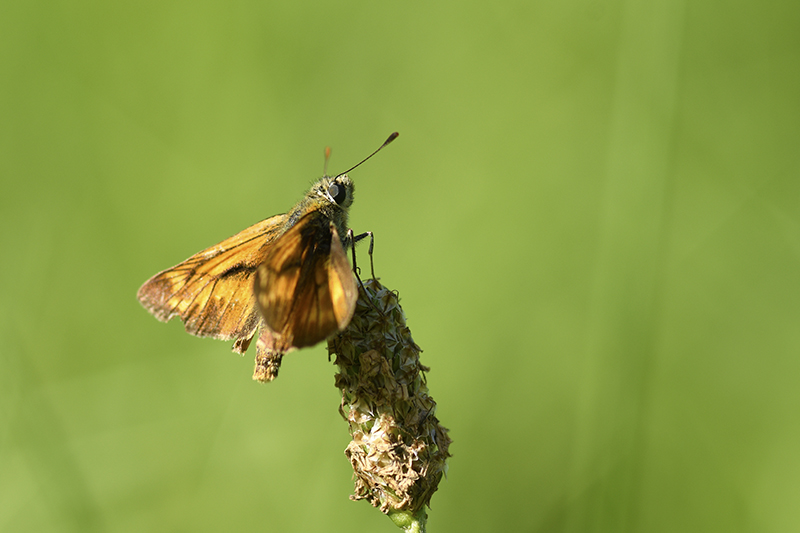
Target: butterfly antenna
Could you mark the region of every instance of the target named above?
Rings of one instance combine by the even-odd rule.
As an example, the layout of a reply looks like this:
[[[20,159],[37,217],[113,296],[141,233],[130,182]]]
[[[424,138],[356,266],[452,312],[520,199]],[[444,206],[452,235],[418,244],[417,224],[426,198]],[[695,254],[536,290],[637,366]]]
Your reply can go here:
[[[368,156],[357,164],[342,173],[338,174],[340,176],[346,174],[359,166],[365,162],[377,153],[383,148],[394,140],[399,136],[399,132],[393,132],[381,146]]]
[[[325,147],[324,156],[324,161],[323,176],[327,176],[327,168],[328,164],[331,154],[331,148],[328,146]]]

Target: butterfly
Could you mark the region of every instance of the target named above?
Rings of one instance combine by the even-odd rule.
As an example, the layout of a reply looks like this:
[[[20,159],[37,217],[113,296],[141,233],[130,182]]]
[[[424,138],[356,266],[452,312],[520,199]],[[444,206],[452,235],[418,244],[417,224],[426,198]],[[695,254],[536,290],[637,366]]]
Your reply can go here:
[[[348,210],[353,201],[354,184],[347,174],[396,138],[396,131],[375,152],[344,173],[320,178],[290,212],[268,218],[152,277],[142,285],[137,294],[140,303],[158,319],[165,322],[177,316],[191,335],[234,341],[233,352],[244,354],[258,331],[255,379],[267,382],[276,376],[283,354],[293,349],[312,346],[345,328],[354,314],[358,292],[355,275],[347,259],[346,250],[369,233],[354,236],[347,224]]]

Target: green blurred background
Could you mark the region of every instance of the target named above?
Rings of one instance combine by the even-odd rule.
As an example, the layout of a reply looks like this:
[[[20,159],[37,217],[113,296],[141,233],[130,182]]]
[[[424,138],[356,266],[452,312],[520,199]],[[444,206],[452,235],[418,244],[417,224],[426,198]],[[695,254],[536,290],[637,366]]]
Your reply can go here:
[[[350,225],[376,233],[376,268],[384,284],[399,291],[443,421],[454,440],[449,473],[432,502],[429,531],[633,532],[800,531],[800,120],[800,3],[707,1],[427,2],[11,2],[0,5],[0,233],[3,253],[0,300],[0,531],[396,531],[387,519],[364,502],[349,502],[351,468],[342,451],[349,440],[324,346],[288,356],[277,382],[264,386],[251,381],[252,353],[241,359],[225,343],[187,336],[179,323],[159,324],[136,302],[136,290],[149,276],[262,219],[290,208],[322,170],[324,146],[333,146],[332,173],[352,166],[398,129],[400,139],[351,175],[358,187]]]

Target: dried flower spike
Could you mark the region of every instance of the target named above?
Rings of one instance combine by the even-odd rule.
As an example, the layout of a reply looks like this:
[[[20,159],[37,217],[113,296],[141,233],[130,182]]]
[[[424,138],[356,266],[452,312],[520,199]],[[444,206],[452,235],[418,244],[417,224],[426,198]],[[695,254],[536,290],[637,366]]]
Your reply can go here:
[[[355,486],[353,500],[366,499],[408,531],[424,531],[427,507],[446,468],[450,437],[435,415],[436,402],[428,395],[424,372],[430,371],[419,362],[420,349],[412,338],[396,293],[385,288],[375,279],[370,279],[360,290],[356,310],[351,322],[345,330],[328,341],[328,352],[336,355],[335,363],[340,369],[334,380],[343,395],[339,413],[348,421],[352,440],[345,451],[354,469]]]

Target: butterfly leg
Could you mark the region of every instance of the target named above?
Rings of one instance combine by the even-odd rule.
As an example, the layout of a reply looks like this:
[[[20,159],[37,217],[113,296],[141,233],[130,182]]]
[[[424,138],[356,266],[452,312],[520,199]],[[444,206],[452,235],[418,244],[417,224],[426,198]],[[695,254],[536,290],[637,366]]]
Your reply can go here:
[[[355,243],[368,236],[370,237],[370,244],[369,251],[372,279],[375,280],[374,266],[373,261],[374,237],[372,232],[367,232],[354,237],[352,229],[348,229],[347,238],[353,244],[352,248],[353,270],[357,280],[364,295],[369,295],[361,279],[357,269],[356,262]],[[366,300],[379,314],[383,315],[383,313],[374,303],[370,297],[367,297]]]
[[[370,239],[370,244],[368,252],[370,259],[371,274],[373,279],[375,279],[374,266],[373,260],[374,240],[374,236],[372,232],[366,232],[359,235],[353,237],[352,230],[348,230],[353,243],[354,244],[368,236]],[[354,270],[355,268],[355,251],[353,251],[354,263]]]
[[[356,257],[355,243],[368,235],[371,237],[372,236],[371,232],[364,233],[354,237],[354,233],[352,229],[348,229],[347,238],[352,244],[351,250],[353,265],[353,271],[364,294],[367,293],[359,274],[359,270],[357,266]],[[370,259],[372,256],[372,245],[370,248]],[[374,270],[373,272],[373,279],[374,277]]]

